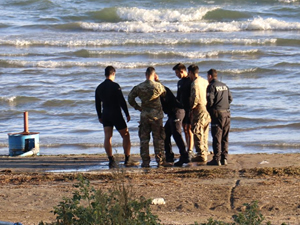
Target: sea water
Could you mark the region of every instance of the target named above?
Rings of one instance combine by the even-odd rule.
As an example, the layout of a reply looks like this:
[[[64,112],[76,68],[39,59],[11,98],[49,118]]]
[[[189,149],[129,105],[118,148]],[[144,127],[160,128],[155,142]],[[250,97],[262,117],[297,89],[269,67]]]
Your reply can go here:
[[[178,79],[172,70],[173,66],[180,62],[188,66],[193,63],[200,67],[200,76],[206,78],[206,72],[211,68],[215,68],[218,72],[220,80],[228,84],[233,96],[229,151],[231,154],[250,153],[285,153],[300,152],[300,99],[300,0],[206,0],[183,1],[179,0],[146,0],[142,1],[126,0],[112,1],[82,0],[0,0],[0,128],[0,155],[8,155],[8,138],[7,133],[23,131],[23,111],[29,111],[29,131],[40,132],[40,154],[79,154],[104,153],[103,143],[104,133],[95,111],[94,94],[95,89],[104,79],[104,68],[110,64],[117,69],[116,80],[120,85],[126,100],[131,88],[145,79],[145,71],[148,66],[154,66],[162,83],[168,87],[176,94],[176,86]],[[139,143],[138,132],[139,112],[128,105],[132,120],[128,124],[134,153],[139,153]],[[122,140],[115,130],[112,147],[122,153]],[[179,150],[174,145],[174,153]]]

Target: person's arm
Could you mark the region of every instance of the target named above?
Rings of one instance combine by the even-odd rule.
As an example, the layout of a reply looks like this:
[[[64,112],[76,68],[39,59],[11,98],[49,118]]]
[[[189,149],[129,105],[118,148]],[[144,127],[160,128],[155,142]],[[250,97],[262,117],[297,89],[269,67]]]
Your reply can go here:
[[[140,107],[135,100],[135,98],[139,95],[137,94],[138,88],[136,85],[130,92],[128,96],[128,101],[131,106],[136,110],[142,111],[141,105]]]
[[[214,93],[215,91],[213,86],[211,85],[210,84],[207,88],[207,110],[209,111],[212,107],[214,103],[214,96],[215,98]]]
[[[181,94],[181,93],[178,83],[177,84],[177,93],[176,97],[179,102],[180,102]]]
[[[228,97],[229,105],[233,100],[233,99],[230,91],[228,87],[227,86],[228,90]]]
[[[159,96],[164,97],[166,96],[166,91],[165,87],[161,84],[161,95]]]
[[[194,82],[191,85],[190,101],[190,109],[192,110],[198,105],[199,99],[199,93],[198,93],[199,91]]]
[[[123,94],[120,86],[118,84],[118,96],[117,94],[118,98],[118,101],[120,105],[120,106],[124,112],[127,118],[129,115],[129,113],[127,105]]]
[[[97,89],[96,88],[95,95],[95,105],[99,121],[100,122],[102,123],[102,111],[101,113],[102,108],[101,103],[102,101],[100,97],[97,93]]]

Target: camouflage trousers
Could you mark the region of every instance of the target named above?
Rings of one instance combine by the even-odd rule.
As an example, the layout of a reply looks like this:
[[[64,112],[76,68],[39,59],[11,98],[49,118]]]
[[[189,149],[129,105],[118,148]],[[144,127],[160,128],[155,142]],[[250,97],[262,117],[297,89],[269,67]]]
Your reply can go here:
[[[141,117],[140,125],[139,127],[140,149],[140,153],[142,160],[144,164],[149,164],[150,162],[149,148],[150,134],[152,131],[152,134],[154,149],[156,161],[158,164],[163,163],[165,159],[164,148],[164,144],[165,134],[163,126],[163,120],[161,119],[156,119],[156,120],[143,117]]]
[[[209,124],[211,120],[209,113],[205,110],[193,110],[192,117],[191,126],[192,124],[192,131],[194,135],[194,143],[196,151],[198,156],[202,157],[203,161],[207,161],[208,149],[208,142],[209,128]]]

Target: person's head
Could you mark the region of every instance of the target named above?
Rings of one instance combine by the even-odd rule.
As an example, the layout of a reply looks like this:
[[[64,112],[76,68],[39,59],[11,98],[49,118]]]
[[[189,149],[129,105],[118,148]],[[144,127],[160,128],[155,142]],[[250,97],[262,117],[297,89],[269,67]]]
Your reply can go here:
[[[145,73],[146,77],[146,79],[153,80],[154,80],[156,72],[155,74],[155,68],[153,67],[148,67]]]
[[[196,79],[198,76],[199,71],[199,67],[197,65],[193,64],[189,66],[188,69],[188,75],[192,81]]]
[[[181,79],[182,78],[187,76],[187,73],[185,65],[181,63],[176,64],[173,68],[173,70],[174,70],[177,77]]]
[[[113,78],[114,80],[115,73],[116,71],[114,67],[112,66],[107,66],[105,69],[105,77],[107,78],[111,78],[109,79]]]
[[[211,70],[207,71],[207,78],[209,82],[213,80],[213,79],[217,79],[217,71],[214,69],[209,69]]]

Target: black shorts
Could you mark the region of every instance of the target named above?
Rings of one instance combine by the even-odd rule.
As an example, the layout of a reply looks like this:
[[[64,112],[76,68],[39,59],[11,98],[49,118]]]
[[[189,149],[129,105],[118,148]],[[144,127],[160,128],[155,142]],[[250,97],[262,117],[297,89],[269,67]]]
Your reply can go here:
[[[103,116],[102,120],[103,126],[104,127],[114,127],[118,130],[121,130],[127,128],[127,125],[122,115],[118,115],[120,116],[113,116],[115,117],[111,116]]]
[[[182,122],[184,124],[191,124],[190,115],[190,111],[189,110],[185,110],[185,116]]]

